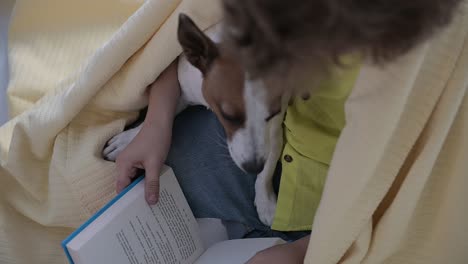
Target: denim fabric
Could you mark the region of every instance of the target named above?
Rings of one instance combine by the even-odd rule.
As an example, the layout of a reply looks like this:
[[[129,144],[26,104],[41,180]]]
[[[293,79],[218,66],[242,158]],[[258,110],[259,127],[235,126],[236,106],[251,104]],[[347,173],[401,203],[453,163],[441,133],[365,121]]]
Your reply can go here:
[[[179,114],[174,122],[172,144],[166,163],[172,167],[193,212],[196,218],[218,218],[224,220],[231,238],[252,237],[266,237],[279,236],[286,240],[294,240],[308,234],[308,232],[279,232],[272,230],[260,221],[254,205],[255,192],[254,188],[256,176],[245,173],[237,167],[230,157],[226,144],[226,140],[223,128],[213,113],[201,107],[192,107]],[[275,175],[274,184],[277,192],[282,168],[278,166]]]

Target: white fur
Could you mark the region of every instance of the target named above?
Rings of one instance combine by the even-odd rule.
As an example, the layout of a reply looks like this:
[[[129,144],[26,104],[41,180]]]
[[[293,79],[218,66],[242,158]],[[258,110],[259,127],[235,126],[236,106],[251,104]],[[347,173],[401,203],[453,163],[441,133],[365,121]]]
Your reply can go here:
[[[264,120],[269,116],[269,111],[266,102],[266,94],[263,86],[260,81],[245,81],[244,92],[244,98],[246,118],[245,124],[243,128],[236,131],[232,138],[228,143],[231,156],[238,166],[241,167],[243,163],[253,160],[266,160],[268,154],[269,138],[268,133],[269,129],[268,124],[271,123]]]
[[[137,127],[129,130],[123,131],[124,132],[118,134],[112,138],[108,141],[106,146],[103,151],[103,155],[106,159],[111,161],[115,161],[117,157],[126,147],[140,131],[142,126],[141,124]]]
[[[269,151],[263,171],[258,175],[255,184],[255,204],[260,220],[270,227],[273,221],[276,209],[277,199],[273,189],[272,180],[278,161],[281,155],[282,146],[283,144],[282,123],[286,108],[283,108],[282,112],[272,119],[270,121],[269,127],[270,127],[268,136],[270,140]]]
[[[267,105],[268,89],[260,79],[255,81],[247,81],[245,85],[244,96],[247,118],[245,127],[241,132],[238,137],[233,137],[232,145],[238,147],[239,156],[249,159],[260,159],[265,160],[265,165],[263,171],[257,175],[255,186],[255,204],[260,220],[266,225],[271,226],[276,210],[277,198],[272,185],[272,180],[276,166],[281,154],[283,138],[282,133],[282,123],[286,108],[287,100],[283,99],[281,113],[271,119],[267,123],[266,119],[271,113]],[[235,158],[236,151],[232,151],[231,154]]]
[[[267,90],[262,81],[245,81],[244,97],[246,108],[246,122],[244,127],[235,132],[232,138],[228,143],[228,148],[231,156],[235,163],[241,168],[243,163],[254,159],[266,161],[263,171],[258,176],[255,185],[256,196],[255,203],[260,220],[265,224],[271,226],[274,217],[276,206],[276,196],[273,190],[272,183],[272,178],[276,165],[281,153],[282,145],[282,122],[286,107],[282,108],[281,113],[267,122],[266,119],[270,114],[266,101],[268,95]],[[209,107],[202,93],[202,75],[200,71],[189,63],[184,55],[180,55],[178,62],[178,78],[181,89],[181,97],[178,103],[177,110],[177,114],[190,105],[203,105]],[[123,132],[113,137],[103,151],[104,157],[109,160],[115,160],[120,153],[133,139],[141,129],[141,124],[137,127]],[[219,38],[219,27],[212,27],[206,34],[216,42]],[[283,106],[285,105],[286,99],[283,99]]]

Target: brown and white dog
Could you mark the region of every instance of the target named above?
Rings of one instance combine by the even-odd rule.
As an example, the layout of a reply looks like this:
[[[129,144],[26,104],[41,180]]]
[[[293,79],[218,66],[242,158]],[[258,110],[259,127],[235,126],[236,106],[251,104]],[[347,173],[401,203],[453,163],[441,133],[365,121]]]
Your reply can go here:
[[[203,105],[212,110],[223,126],[226,133],[229,152],[236,165],[245,171],[257,174],[255,188],[256,194],[255,203],[260,220],[267,225],[271,225],[276,207],[276,197],[272,185],[272,176],[282,148],[282,122],[289,97],[283,94],[273,94],[267,90],[263,82],[250,80],[235,55],[228,46],[219,43],[221,35],[221,25],[217,25],[209,29],[205,35],[188,16],[181,14],[179,18],[178,37],[184,53],[178,57],[178,78],[181,89],[181,97],[178,104],[177,114],[190,105]],[[104,157],[109,160],[115,160],[120,152],[130,143],[140,130],[142,125],[138,127],[122,132],[110,140],[103,152]]]

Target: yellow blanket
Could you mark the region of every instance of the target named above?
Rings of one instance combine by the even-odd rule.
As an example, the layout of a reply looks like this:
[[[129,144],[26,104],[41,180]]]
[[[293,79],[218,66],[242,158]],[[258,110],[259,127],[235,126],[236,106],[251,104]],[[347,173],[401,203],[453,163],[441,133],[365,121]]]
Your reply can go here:
[[[122,130],[126,124],[136,117],[137,110],[146,104],[145,89],[157,76],[181,51],[176,39],[178,12],[187,12],[203,29],[219,21],[221,14],[217,0],[153,0],[149,1],[127,0],[17,0],[10,29],[9,55],[11,66],[11,81],[8,88],[9,109],[13,118],[0,129],[0,263],[65,263],[66,259],[60,247],[60,241],[114,195],[114,163],[103,161],[100,154],[106,139]]]
[[[17,0],[10,33],[11,82],[9,86],[9,106],[12,119],[0,129],[0,263],[65,263],[65,257],[60,248],[60,241],[114,195],[114,164],[101,159],[100,152],[107,139],[123,129],[124,125],[136,117],[136,110],[145,105],[145,88],[181,52],[176,40],[177,12],[184,11],[191,15],[200,26],[206,28],[221,18],[216,0],[150,0],[146,1],[130,0]],[[306,263],[461,263],[468,258],[467,241],[468,205],[463,191],[468,184],[468,161],[468,100],[466,93],[468,82],[468,9],[465,3],[452,26],[437,38],[385,69],[369,67],[363,69],[346,107],[348,124],[343,131],[334,156],[321,203],[314,222]]]
[[[461,264],[468,262],[468,199],[466,193],[468,179],[468,1],[464,1],[453,24],[431,41],[419,47],[403,58],[385,68],[364,67],[350,96],[345,107],[347,124],[342,132],[333,157],[321,202],[315,218],[306,260],[309,264],[360,263],[428,264],[453,263]]]

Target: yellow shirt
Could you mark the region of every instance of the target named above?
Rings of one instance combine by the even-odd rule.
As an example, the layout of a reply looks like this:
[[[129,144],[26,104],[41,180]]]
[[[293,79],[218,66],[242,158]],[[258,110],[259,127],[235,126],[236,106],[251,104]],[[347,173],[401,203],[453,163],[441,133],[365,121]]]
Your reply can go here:
[[[282,173],[277,208],[272,228],[276,230],[287,231],[310,230],[316,210],[319,204],[328,169],[338,137],[345,124],[344,104],[356,80],[360,68],[358,63],[351,63],[344,61],[346,65],[333,70],[329,78],[323,81],[308,100],[298,99],[288,108],[284,123],[285,144],[282,155]]]

